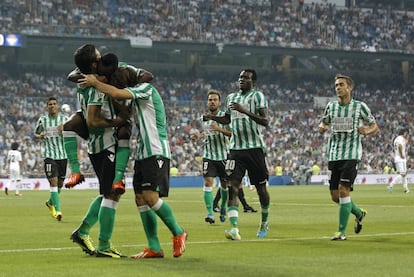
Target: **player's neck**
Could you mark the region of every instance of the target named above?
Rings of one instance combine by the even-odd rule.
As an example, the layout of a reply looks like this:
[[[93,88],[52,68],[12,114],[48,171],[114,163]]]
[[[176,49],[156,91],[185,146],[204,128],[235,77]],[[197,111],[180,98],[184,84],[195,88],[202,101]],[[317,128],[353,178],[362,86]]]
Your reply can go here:
[[[217,115],[219,110],[217,109],[213,110],[210,110],[210,113],[214,115]]]
[[[342,105],[348,105],[351,101],[352,98],[350,96],[346,95],[346,96],[337,97],[339,98],[339,103]]]

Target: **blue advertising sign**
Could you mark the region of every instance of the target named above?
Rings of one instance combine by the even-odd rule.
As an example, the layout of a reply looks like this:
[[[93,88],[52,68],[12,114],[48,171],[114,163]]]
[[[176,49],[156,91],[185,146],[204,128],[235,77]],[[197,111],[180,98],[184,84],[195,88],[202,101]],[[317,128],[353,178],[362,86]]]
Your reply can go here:
[[[18,47],[22,47],[22,36],[19,34],[0,34],[0,46]]]

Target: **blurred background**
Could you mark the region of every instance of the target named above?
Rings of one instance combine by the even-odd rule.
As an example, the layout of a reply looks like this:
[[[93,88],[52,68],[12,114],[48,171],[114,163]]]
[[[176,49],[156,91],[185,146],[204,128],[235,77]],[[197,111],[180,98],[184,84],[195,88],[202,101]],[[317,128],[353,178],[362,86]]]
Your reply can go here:
[[[325,155],[327,139],[316,132],[319,119],[327,102],[334,97],[333,80],[336,73],[350,74],[356,84],[354,98],[365,101],[377,119],[381,132],[363,140],[365,149],[361,172],[383,173],[384,167],[392,161],[392,140],[402,125],[413,131],[414,79],[414,0],[227,0],[157,0],[52,0],[48,1],[22,0],[1,0],[0,13],[0,176],[7,177],[5,158],[12,142],[18,141],[24,156],[23,174],[27,177],[44,176],[39,143],[33,139],[34,125],[41,114],[46,112],[45,105],[48,96],[56,96],[61,104],[69,104],[73,112],[77,109],[75,84],[66,81],[66,76],[74,67],[73,52],[84,43],[95,44],[102,54],[110,52],[117,54],[120,60],[152,72],[155,77],[153,81],[165,101],[172,153],[172,166],[178,169],[178,176],[201,176],[202,145],[191,142],[189,135],[194,123],[206,110],[207,90],[212,88],[222,91],[223,97],[237,89],[238,74],[245,68],[255,68],[258,74],[257,88],[265,93],[269,102],[270,127],[263,131],[268,148],[267,161],[271,175],[277,165],[282,166],[284,174],[300,178],[316,164],[326,173],[327,160]],[[82,171],[93,175],[85,144],[80,139]],[[414,163],[409,159],[410,172]],[[131,161],[129,173],[134,165]]]

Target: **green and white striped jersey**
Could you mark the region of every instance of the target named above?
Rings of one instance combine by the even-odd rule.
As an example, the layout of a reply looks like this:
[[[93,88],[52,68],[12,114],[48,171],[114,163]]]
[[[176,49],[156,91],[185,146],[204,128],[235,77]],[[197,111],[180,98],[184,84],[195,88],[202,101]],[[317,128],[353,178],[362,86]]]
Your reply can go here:
[[[40,134],[44,133],[46,136],[44,140],[42,140],[41,149],[43,158],[49,158],[55,160],[59,160],[68,159],[65,151],[62,133],[60,130],[59,132],[57,126],[63,126],[68,117],[62,114],[59,114],[55,117],[51,117],[47,114],[41,116],[38,120],[35,127],[35,134]]]
[[[135,110],[134,113],[135,121],[139,134],[137,138],[137,151],[135,159],[140,160],[155,156],[160,156],[171,159],[171,155],[166,125],[166,117],[165,108],[161,96],[154,86],[148,83],[142,83],[135,86],[126,88],[133,96],[134,100],[134,106]]]
[[[109,119],[114,119],[116,116],[114,108],[112,103],[112,99],[103,93],[97,90],[93,87],[82,88],[78,85],[77,91],[78,99],[79,103],[85,119],[87,119],[87,107],[94,105],[101,106],[101,113],[102,117]],[[88,127],[89,134],[88,145],[88,154],[96,154],[101,152],[111,147],[112,146],[116,145],[117,141],[114,127],[102,128],[96,128]]]
[[[328,161],[349,160],[360,160],[362,156],[362,149],[361,136],[358,131],[358,127],[364,124],[370,125],[376,122],[367,105],[363,102],[357,100],[351,99],[350,103],[346,105],[342,105],[337,101],[333,101],[328,103],[325,109],[321,122],[330,126],[331,134],[328,145]]]
[[[225,129],[230,130],[229,125],[224,125],[216,122],[212,120],[203,121],[201,117],[201,121],[203,130],[202,130],[205,135],[204,143],[203,147],[204,151],[203,154],[203,158],[216,161],[222,161],[227,159],[227,156],[229,141],[228,137],[221,132],[215,131],[210,130],[210,124],[216,124],[220,127]],[[220,117],[225,115],[223,111],[217,111],[219,112],[215,115]]]
[[[244,106],[244,108],[255,114],[259,114],[259,110],[263,108],[268,109],[268,104],[267,100],[262,92],[256,90],[252,90],[246,93],[234,92],[227,96],[226,101],[226,114],[230,114],[231,118],[230,126],[232,131],[229,148],[232,150],[242,150],[260,148],[265,152],[266,150],[262,135],[263,125],[258,124],[247,115],[231,109],[229,108],[230,102],[235,102]]]

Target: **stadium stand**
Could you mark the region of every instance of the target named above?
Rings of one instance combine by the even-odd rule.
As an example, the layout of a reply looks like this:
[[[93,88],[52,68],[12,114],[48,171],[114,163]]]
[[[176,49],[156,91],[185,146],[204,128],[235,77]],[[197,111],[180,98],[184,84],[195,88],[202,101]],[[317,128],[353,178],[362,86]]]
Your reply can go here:
[[[157,1],[107,0],[99,1],[83,0],[21,1],[3,0],[0,9],[0,32],[38,35],[112,38],[134,36],[144,36],[156,41],[197,41],[207,43],[219,43],[321,49],[336,49],[385,52],[414,53],[413,37],[414,19],[413,12],[402,5],[391,6],[385,1],[360,1],[360,6],[339,7],[327,2],[300,5],[299,1],[264,0],[256,1],[249,0],[209,1],[205,0]],[[317,106],[316,99],[333,97],[332,83],[297,79],[286,85],[268,80],[258,83],[258,88],[267,95],[270,105],[271,126],[265,130],[265,139],[268,149],[267,161],[271,170],[277,162],[281,161],[285,173],[294,176],[301,167],[317,162],[326,173],[326,139],[317,134],[316,127],[323,108]],[[76,107],[74,86],[65,80],[65,74],[38,70],[25,70],[17,73],[2,67],[0,74],[0,175],[5,176],[5,166],[4,158],[11,143],[16,139],[20,142],[25,161],[23,172],[25,176],[43,176],[38,144],[32,138],[35,121],[43,111],[44,99],[52,94],[58,97],[60,102]],[[177,166],[181,175],[201,175],[201,146],[191,142],[189,135],[192,121],[203,114],[207,89],[214,88],[226,94],[237,88],[235,83],[209,78],[183,78],[179,76],[159,77],[154,81],[166,103],[170,140],[173,153],[172,166]],[[381,130],[378,134],[364,139],[365,149],[362,171],[379,173],[390,158],[392,137],[402,121],[411,130],[414,126],[411,114],[414,92],[412,87],[396,86],[385,82],[375,83],[358,83],[354,93],[355,98],[362,97],[373,110]],[[83,172],[92,174],[85,144],[81,143],[80,157]],[[413,163],[409,161],[409,168],[413,169]]]

